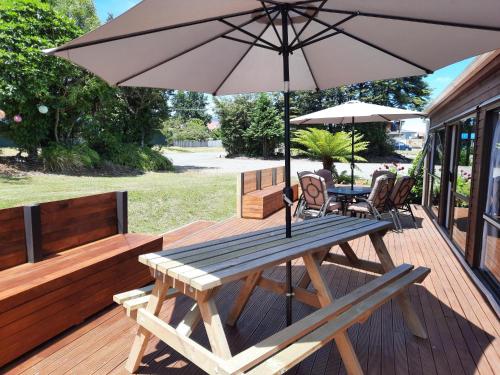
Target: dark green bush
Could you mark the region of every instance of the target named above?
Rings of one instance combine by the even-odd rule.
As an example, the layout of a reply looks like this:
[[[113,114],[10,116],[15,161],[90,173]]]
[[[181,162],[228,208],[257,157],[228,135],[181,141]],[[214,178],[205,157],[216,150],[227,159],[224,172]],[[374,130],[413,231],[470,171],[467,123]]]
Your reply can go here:
[[[44,167],[46,170],[54,172],[77,172],[87,169],[94,168],[100,164],[100,158],[97,152],[84,144],[72,146],[65,146],[58,144],[53,144],[42,149],[41,157]]]
[[[172,162],[158,151],[147,147],[141,147],[134,144],[121,144],[109,157],[110,161],[115,164],[125,166],[142,171],[166,171],[173,170]]]
[[[423,164],[421,164],[421,168],[417,171],[416,168],[420,161],[424,156],[421,150],[417,155],[413,161],[411,166],[409,169],[409,175],[415,178],[416,182],[411,192],[411,202],[420,204],[422,199],[423,187]]]

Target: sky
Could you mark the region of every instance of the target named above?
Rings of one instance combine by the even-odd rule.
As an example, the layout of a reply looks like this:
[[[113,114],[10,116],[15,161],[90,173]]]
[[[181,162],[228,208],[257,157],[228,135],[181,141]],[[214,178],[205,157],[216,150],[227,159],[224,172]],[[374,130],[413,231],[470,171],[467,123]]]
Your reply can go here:
[[[437,97],[467,66],[474,58],[469,58],[438,70],[424,78],[432,90],[431,100]],[[102,22],[104,22],[110,13],[115,17],[124,12],[139,2],[139,0],[94,0],[98,15]]]

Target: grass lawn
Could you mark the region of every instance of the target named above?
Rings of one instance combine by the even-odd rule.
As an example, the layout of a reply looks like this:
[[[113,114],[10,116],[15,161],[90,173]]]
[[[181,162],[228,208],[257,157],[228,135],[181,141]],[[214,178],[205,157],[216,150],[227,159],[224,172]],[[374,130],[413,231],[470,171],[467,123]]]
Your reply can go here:
[[[199,219],[218,221],[235,215],[236,187],[236,179],[233,174],[201,174],[196,172],[170,173],[148,173],[143,175],[128,177],[80,177],[44,174],[34,174],[30,176],[13,178],[0,176],[0,208],[61,199],[119,190],[127,190],[129,194],[129,230],[136,232],[161,233]]]

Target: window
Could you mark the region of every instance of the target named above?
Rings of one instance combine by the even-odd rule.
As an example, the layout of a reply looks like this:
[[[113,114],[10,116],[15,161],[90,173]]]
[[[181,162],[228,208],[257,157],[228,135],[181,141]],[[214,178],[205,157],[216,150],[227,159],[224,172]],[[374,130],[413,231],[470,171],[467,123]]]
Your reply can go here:
[[[499,114],[497,113],[494,121],[495,127],[491,146],[490,167],[488,177],[488,188],[486,206],[483,218],[484,224],[481,268],[486,272],[497,285],[500,283],[500,189],[500,121]]]
[[[453,226],[452,231],[452,239],[462,252],[465,251],[468,228],[469,228],[469,202],[471,189],[473,154],[475,145],[475,136],[476,118],[474,116],[461,120],[456,127],[456,132],[454,149],[455,153],[453,158],[454,162],[452,191],[451,197],[452,201],[451,217]]]
[[[434,133],[433,140],[433,145],[431,153],[431,161],[429,167],[429,190],[428,205],[435,216],[438,216],[441,191],[441,184],[442,168],[444,153],[444,145],[445,131],[441,130]]]

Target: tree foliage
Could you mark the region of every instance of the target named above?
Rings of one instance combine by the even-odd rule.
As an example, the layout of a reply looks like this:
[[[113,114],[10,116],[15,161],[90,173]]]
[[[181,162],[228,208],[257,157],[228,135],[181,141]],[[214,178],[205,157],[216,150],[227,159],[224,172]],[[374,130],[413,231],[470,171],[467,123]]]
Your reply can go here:
[[[245,133],[247,148],[247,153],[257,156],[269,157],[273,155],[275,147],[283,140],[283,124],[276,109],[269,95],[263,93],[259,95],[253,103],[253,108],[250,115],[250,124]]]
[[[201,141],[207,141],[211,136],[210,132],[207,127],[201,119],[195,118],[184,121],[178,118],[173,118],[164,122],[162,133],[167,140],[167,144],[171,144],[175,141],[184,141],[188,140]]]
[[[230,98],[222,99],[215,99],[216,112],[219,119],[220,125],[221,140],[224,147],[229,156],[245,154],[247,150],[247,141],[246,132],[251,123],[251,119],[252,101],[250,96],[241,95]]]
[[[122,157],[116,157],[125,148],[134,149],[141,158],[158,158],[157,154],[142,150],[169,115],[168,93],[161,90],[141,88],[112,88],[97,77],[62,59],[43,55],[42,50],[60,45],[80,35],[99,24],[92,0],[4,0],[0,5],[0,99],[2,109],[7,113],[7,120],[0,124],[21,150],[26,151],[35,159],[39,148],[51,150],[41,154],[43,159],[58,161],[54,165],[64,165],[61,158],[66,158],[69,165],[79,165],[74,156],[83,150],[79,145],[84,143],[108,160],[126,160]],[[47,107],[48,113],[38,110]],[[155,162],[147,165],[161,165]]]
[[[212,118],[207,112],[207,106],[208,104],[206,95],[202,93],[185,91],[178,90],[171,97],[171,104],[173,112],[173,117],[180,119],[183,121],[190,119],[198,119],[202,120],[204,124],[208,124]]]
[[[351,134],[342,131],[334,133],[321,129],[310,128],[296,131],[292,140],[298,146],[293,150],[299,154],[305,155],[311,158],[322,160],[323,168],[334,171],[334,162],[346,163],[351,161],[352,141]],[[363,140],[364,136],[358,133],[354,136],[354,161],[365,161],[367,160],[358,154],[368,148],[369,142]]]
[[[100,22],[96,12],[95,4],[93,0],[46,0],[49,5],[57,12],[64,15],[73,20],[80,29],[85,32],[88,32],[100,26]]]

